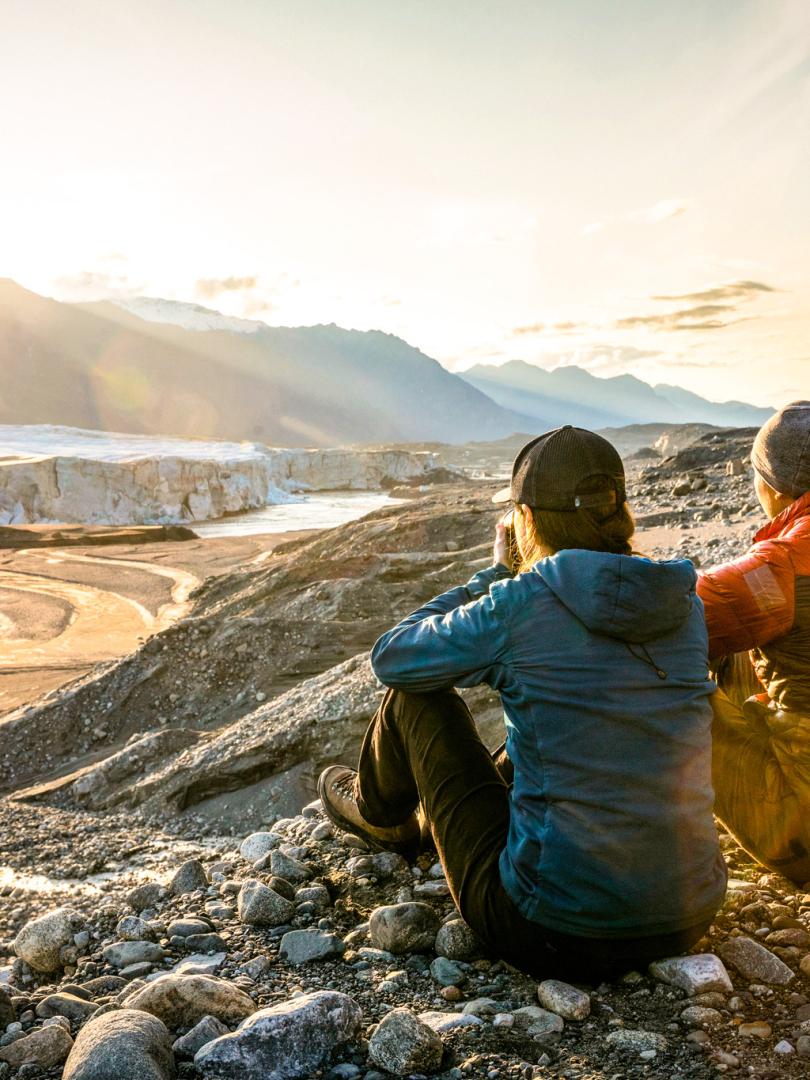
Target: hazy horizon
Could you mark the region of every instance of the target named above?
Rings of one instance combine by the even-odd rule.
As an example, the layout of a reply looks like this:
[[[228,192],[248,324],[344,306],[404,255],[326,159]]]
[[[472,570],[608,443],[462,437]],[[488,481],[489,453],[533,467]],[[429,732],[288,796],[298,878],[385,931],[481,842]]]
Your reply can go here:
[[[395,333],[453,370],[518,358],[548,368],[576,364],[600,375],[630,373],[650,383],[680,384],[714,401],[733,399],[776,405],[808,394],[810,167],[810,7],[796,0],[688,0],[675,7],[623,0],[607,7],[595,0],[487,3],[304,0],[292,7],[252,0],[201,0],[191,8],[177,0],[78,0],[68,8],[54,0],[6,0],[0,55],[0,93],[15,104],[4,125],[5,167],[0,175],[1,273],[38,292],[66,300],[162,296],[277,325],[330,324]]]

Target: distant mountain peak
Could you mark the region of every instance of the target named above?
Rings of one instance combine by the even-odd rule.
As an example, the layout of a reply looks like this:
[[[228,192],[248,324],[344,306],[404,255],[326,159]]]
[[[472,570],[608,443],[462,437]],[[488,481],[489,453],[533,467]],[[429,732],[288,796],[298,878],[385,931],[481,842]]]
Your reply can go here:
[[[113,299],[109,301],[138,317],[146,321],[176,325],[186,329],[200,331],[223,331],[253,334],[264,328],[266,324],[260,321],[225,315],[220,312],[195,303],[165,299],[156,297],[141,296],[127,299]]]

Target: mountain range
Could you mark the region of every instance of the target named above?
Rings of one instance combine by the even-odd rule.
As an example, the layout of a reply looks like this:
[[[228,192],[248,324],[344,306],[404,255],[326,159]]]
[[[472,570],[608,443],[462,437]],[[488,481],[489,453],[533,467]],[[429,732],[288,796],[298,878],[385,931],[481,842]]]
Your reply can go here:
[[[567,423],[596,428],[651,422],[685,423],[701,422],[722,426],[759,426],[774,411],[736,401],[714,403],[680,387],[663,384],[653,386],[629,374],[601,378],[578,366],[565,366],[549,371],[516,359],[499,366],[478,365],[461,372],[462,377],[505,408],[519,408],[547,427]]]
[[[771,412],[734,402],[719,406],[679,388],[653,387],[630,376],[601,380],[576,367],[549,372],[516,361],[499,368],[477,367],[458,375],[398,337],[383,332],[349,330],[333,325],[283,328],[226,316],[197,305],[154,298],[69,304],[40,296],[7,279],[0,279],[0,423],[66,425],[110,431],[258,441],[272,445],[321,446],[376,442],[485,440],[570,422],[597,427],[638,422],[699,420],[729,426],[758,423]]]

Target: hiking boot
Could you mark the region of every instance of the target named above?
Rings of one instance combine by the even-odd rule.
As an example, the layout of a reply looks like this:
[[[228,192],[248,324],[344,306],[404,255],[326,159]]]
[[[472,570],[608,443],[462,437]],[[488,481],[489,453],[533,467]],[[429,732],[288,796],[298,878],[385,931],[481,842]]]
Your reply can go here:
[[[334,765],[327,768],[321,773],[318,783],[318,793],[327,817],[340,829],[362,838],[371,849],[377,851],[386,850],[413,857],[418,852],[420,840],[420,826],[415,812],[401,825],[382,828],[372,826],[363,817],[357,804],[356,783],[357,771],[344,766]]]

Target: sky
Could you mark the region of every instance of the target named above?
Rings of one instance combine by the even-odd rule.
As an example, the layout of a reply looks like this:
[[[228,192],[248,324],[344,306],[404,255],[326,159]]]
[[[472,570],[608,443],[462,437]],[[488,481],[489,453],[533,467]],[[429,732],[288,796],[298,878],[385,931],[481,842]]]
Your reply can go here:
[[[453,370],[520,359],[548,368],[575,362],[601,376],[629,372],[651,382],[677,383],[717,400],[735,398],[776,405],[810,394],[810,4],[803,0],[499,0],[70,0],[0,0],[0,273],[36,291],[70,301],[145,294],[183,300],[278,325],[325,323],[397,333]]]

